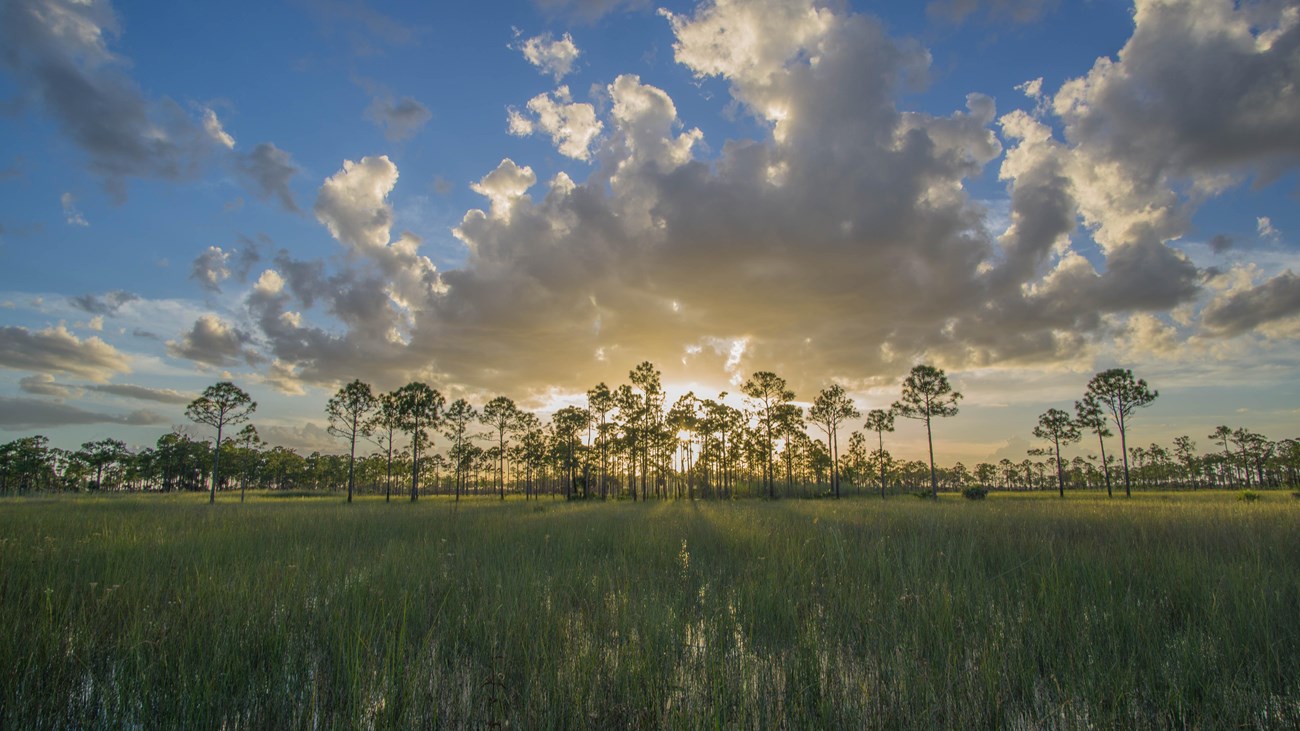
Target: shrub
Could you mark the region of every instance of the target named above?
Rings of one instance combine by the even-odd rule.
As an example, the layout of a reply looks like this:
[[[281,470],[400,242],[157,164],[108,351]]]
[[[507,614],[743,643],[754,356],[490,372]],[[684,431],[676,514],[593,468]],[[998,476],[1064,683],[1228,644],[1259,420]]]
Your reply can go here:
[[[987,488],[980,486],[972,486],[963,490],[962,495],[969,500],[981,500],[987,497],[988,492]]]
[[[1238,500],[1245,502],[1253,502],[1261,498],[1260,494],[1252,490],[1243,490],[1239,495]]]

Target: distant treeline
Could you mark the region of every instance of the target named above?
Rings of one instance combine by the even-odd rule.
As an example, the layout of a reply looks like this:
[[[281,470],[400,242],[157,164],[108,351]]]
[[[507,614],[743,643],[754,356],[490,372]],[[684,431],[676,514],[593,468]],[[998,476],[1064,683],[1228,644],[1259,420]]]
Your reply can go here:
[[[587,407],[565,406],[545,422],[501,395],[479,409],[460,399],[448,405],[437,391],[419,382],[381,395],[359,380],[343,386],[325,408],[330,432],[344,440],[349,454],[302,453],[265,443],[249,420],[257,405],[229,382],[211,386],[186,412],[196,422],[219,428],[244,423],[238,432],[222,435],[218,455],[209,442],[175,431],[162,435],[154,446],[134,451],[112,437],[89,442],[74,451],[50,447],[46,436],[29,436],[0,445],[0,492],[111,490],[154,491],[242,490],[344,490],[375,494],[485,494],[634,500],[838,496],[845,491],[890,494],[968,489],[1049,490],[1110,489],[1122,479],[1127,488],[1294,488],[1300,485],[1300,439],[1272,440],[1243,428],[1218,427],[1205,437],[1207,448],[1199,450],[1192,436],[1178,436],[1172,445],[1127,446],[1132,413],[1158,396],[1127,370],[1104,371],[1093,378],[1073,414],[1050,408],[1031,432],[1045,441],[1022,459],[939,466],[934,462],[896,459],[885,446],[896,416],[922,420],[932,436],[934,417],[956,416],[959,399],[940,369],[918,365],[903,383],[900,401],[862,417],[840,385],[824,388],[805,412],[783,380],[771,372],[756,372],[742,387],[748,409],[688,393],[669,406],[656,367],[644,362],[630,373],[630,383],[612,389],[602,382],[587,393]],[[1104,453],[1057,460],[1061,447],[1083,438],[1088,431]],[[838,432],[855,424],[865,427],[850,432],[845,449],[839,449]],[[358,456],[357,443],[369,440],[378,450]],[[1120,445],[1106,446],[1118,434]]]

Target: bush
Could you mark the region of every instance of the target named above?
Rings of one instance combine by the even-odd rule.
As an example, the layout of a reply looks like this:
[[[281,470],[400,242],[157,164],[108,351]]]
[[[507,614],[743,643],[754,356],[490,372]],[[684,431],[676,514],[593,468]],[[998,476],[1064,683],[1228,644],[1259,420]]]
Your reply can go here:
[[[988,492],[987,488],[980,486],[973,486],[965,489],[962,492],[963,497],[969,500],[981,500],[987,497]]]
[[[1252,490],[1243,490],[1239,495],[1238,500],[1245,502],[1253,502],[1261,498],[1260,494]]]

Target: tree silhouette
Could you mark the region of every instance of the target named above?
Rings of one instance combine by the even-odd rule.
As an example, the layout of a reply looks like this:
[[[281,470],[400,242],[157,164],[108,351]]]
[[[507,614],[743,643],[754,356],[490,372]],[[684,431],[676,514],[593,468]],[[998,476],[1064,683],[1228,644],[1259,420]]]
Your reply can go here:
[[[80,451],[89,466],[96,470],[95,489],[102,489],[102,476],[105,467],[122,462],[130,454],[125,443],[120,440],[108,438],[82,443]]]
[[[836,498],[840,498],[839,471],[838,467],[839,457],[837,434],[840,424],[849,419],[858,418],[860,414],[852,400],[848,396],[843,387],[838,384],[834,384],[821,390],[809,411],[809,418],[827,434],[829,455],[831,462],[831,479],[833,492]]]
[[[400,421],[395,393],[391,392],[379,395],[377,406],[371,417],[370,428],[371,440],[386,452],[386,475],[385,498],[386,502],[391,501],[392,483],[392,471],[395,433],[399,428]]]
[[[1068,413],[1059,409],[1052,408],[1039,416],[1038,423],[1033,430],[1034,436],[1051,441],[1053,445],[1053,452],[1058,480],[1058,491],[1060,497],[1064,498],[1064,482],[1061,458],[1061,444],[1069,444],[1079,440],[1081,436],[1079,426],[1073,421]]]
[[[577,446],[578,434],[589,421],[589,416],[586,410],[573,406],[568,406],[557,411],[552,418],[552,425],[556,436],[565,451],[563,462],[567,473],[566,492],[566,498],[573,499],[575,456]]]
[[[902,398],[891,406],[891,410],[904,417],[923,421],[926,428],[929,451],[929,461],[932,498],[937,499],[937,477],[935,469],[932,433],[932,419],[936,417],[949,417],[958,414],[957,402],[962,398],[962,394],[953,390],[943,370],[922,364],[914,367],[903,383]]]
[[[469,424],[479,418],[475,409],[465,399],[458,399],[445,410],[443,416],[443,433],[452,443],[450,449],[450,455],[455,471],[454,483],[455,499],[458,503],[463,487],[463,481],[465,461],[464,456],[465,446],[468,435]]]
[[[665,422],[674,435],[686,432],[686,438],[681,442],[685,449],[684,460],[682,472],[686,474],[688,486],[688,499],[693,501],[695,497],[694,490],[693,452],[694,436],[700,428],[701,422],[699,411],[699,402],[692,391],[679,398],[670,409]]]
[[[1131,482],[1126,438],[1128,421],[1136,409],[1147,406],[1158,397],[1158,391],[1150,390],[1144,380],[1134,378],[1131,370],[1115,368],[1097,373],[1088,384],[1085,398],[1090,395],[1109,415],[1120,435],[1125,479],[1126,496],[1131,498]]]
[[[490,401],[484,406],[480,419],[485,424],[492,427],[496,431],[498,440],[498,481],[501,501],[505,499],[504,488],[505,475],[504,466],[508,445],[508,434],[516,430],[519,424],[522,413],[512,400],[504,396],[498,396]]]
[[[246,487],[252,472],[256,469],[261,457],[259,449],[265,444],[253,424],[246,424],[233,438],[226,441],[234,448],[233,454],[242,466],[242,475],[240,481],[240,501],[244,503]]]
[[[210,426],[216,429],[216,440],[213,451],[213,465],[210,490],[210,504],[215,503],[215,493],[219,478],[219,464],[222,433],[226,426],[242,423],[248,420],[256,409],[257,405],[245,391],[228,381],[218,383],[206,388],[202,394],[188,405],[185,411],[187,418],[198,423]]]
[[[609,415],[616,407],[614,396],[606,384],[601,382],[587,392],[588,408],[596,427],[597,433],[596,437],[600,456],[600,492],[602,499],[607,497],[608,450],[608,444],[610,440],[611,425],[609,421]]]
[[[883,432],[894,432],[894,410],[874,409],[869,412],[864,427],[878,433],[878,443],[880,470],[880,493],[883,500],[885,496],[886,482],[885,476],[886,462],[884,458],[883,439]]]
[[[358,437],[368,436],[371,429],[370,416],[379,405],[379,401],[368,384],[356,379],[341,388],[327,403],[326,410],[328,421],[328,429],[329,434],[349,440],[348,489],[347,502],[351,503],[353,499],[354,483],[355,449]]]
[[[777,405],[775,412],[776,431],[781,437],[785,444],[783,451],[783,458],[786,468],[787,496],[792,494],[794,483],[794,467],[795,455],[797,451],[797,440],[800,436],[807,437],[803,408],[793,403],[786,403]]]
[[[1099,440],[1099,446],[1103,471],[1108,497],[1113,497],[1112,486],[1109,471],[1109,464],[1106,456],[1104,438],[1112,435],[1109,429],[1101,404],[1095,396],[1086,392],[1083,399],[1075,402],[1076,422],[1081,428],[1086,428],[1096,434]]]
[[[432,444],[427,430],[437,426],[441,416],[444,399],[440,393],[421,382],[412,382],[398,389],[394,394],[399,428],[411,436],[412,467],[411,476],[411,501],[415,502],[418,498],[419,470],[420,466],[420,448]]]
[[[763,442],[763,474],[769,498],[775,498],[772,460],[773,450],[773,432],[779,430],[778,410],[781,405],[790,402],[795,398],[795,394],[786,387],[786,381],[774,373],[766,371],[760,371],[752,374],[742,387],[742,391],[755,405],[757,419]]]

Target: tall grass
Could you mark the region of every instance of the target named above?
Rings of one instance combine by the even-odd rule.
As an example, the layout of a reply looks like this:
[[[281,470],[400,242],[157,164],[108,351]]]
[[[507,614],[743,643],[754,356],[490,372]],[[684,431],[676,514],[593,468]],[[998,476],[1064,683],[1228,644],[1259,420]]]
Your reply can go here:
[[[707,504],[584,504],[425,500],[417,504],[268,498],[210,507],[189,496],[26,499],[0,503],[0,728],[136,728],[685,727],[1271,727],[1300,725],[1300,502],[1279,497],[1248,504],[1224,494],[1103,499],[869,500]]]

